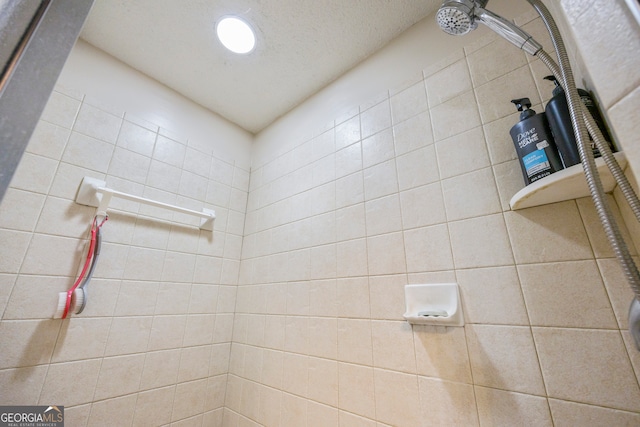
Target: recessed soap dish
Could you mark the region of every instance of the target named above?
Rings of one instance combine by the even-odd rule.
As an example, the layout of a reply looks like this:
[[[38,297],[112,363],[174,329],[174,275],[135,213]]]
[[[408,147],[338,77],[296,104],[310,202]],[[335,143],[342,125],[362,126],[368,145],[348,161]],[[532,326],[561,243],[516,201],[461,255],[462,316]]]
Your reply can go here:
[[[427,284],[405,285],[405,294],[406,312],[403,317],[411,324],[451,326],[464,326],[464,319],[460,302],[459,291],[457,283],[439,283],[435,284]]]

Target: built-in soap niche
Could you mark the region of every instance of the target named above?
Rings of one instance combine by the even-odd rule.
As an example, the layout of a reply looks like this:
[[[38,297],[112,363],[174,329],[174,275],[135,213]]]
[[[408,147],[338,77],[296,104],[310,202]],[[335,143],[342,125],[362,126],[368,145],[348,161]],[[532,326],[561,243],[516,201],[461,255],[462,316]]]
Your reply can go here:
[[[420,325],[451,326],[464,326],[464,319],[460,300],[459,289],[457,283],[438,283],[434,284],[414,284],[405,286],[405,295],[406,311],[403,316],[409,323]]]

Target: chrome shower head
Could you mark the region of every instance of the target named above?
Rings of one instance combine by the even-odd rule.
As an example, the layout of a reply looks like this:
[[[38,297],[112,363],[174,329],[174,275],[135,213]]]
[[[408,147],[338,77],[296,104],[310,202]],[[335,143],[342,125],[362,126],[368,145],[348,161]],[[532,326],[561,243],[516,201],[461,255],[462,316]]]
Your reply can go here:
[[[543,47],[538,43],[527,33],[514,24],[484,8],[489,0],[445,0],[438,11],[436,17],[437,22],[441,29],[447,33],[453,35],[463,35],[468,33],[477,27],[479,21],[513,44],[532,55],[536,55],[538,51]]]
[[[474,11],[476,7],[482,8],[487,5],[488,0],[481,0],[477,1],[469,0],[445,0],[437,13],[436,18],[438,25],[447,33],[453,35],[462,35],[466,34],[477,27]]]

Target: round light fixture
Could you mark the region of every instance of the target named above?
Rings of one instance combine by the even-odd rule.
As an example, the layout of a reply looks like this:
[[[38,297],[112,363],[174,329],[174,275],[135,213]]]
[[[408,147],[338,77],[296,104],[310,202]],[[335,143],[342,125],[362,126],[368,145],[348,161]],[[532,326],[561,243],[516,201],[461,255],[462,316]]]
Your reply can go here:
[[[217,35],[222,44],[228,49],[234,53],[243,54],[249,53],[254,49],[256,42],[255,34],[252,28],[243,20],[239,18],[231,16],[227,16],[218,21],[216,28]]]

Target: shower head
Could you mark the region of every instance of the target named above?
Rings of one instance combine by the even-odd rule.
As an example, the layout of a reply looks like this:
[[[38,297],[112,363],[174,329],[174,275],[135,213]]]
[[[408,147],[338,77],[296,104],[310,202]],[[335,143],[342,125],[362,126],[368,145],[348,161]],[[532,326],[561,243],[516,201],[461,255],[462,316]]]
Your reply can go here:
[[[462,35],[466,34],[477,27],[474,10],[477,7],[482,8],[487,5],[488,0],[475,1],[473,0],[445,0],[437,13],[436,18],[439,26],[447,33],[453,35]]]
[[[488,0],[445,0],[438,11],[436,17],[437,22],[441,29],[447,33],[453,35],[463,35],[478,27],[476,26],[479,21],[507,40],[521,49],[532,55],[536,55],[543,47],[537,42],[527,33],[509,21],[485,9]]]

